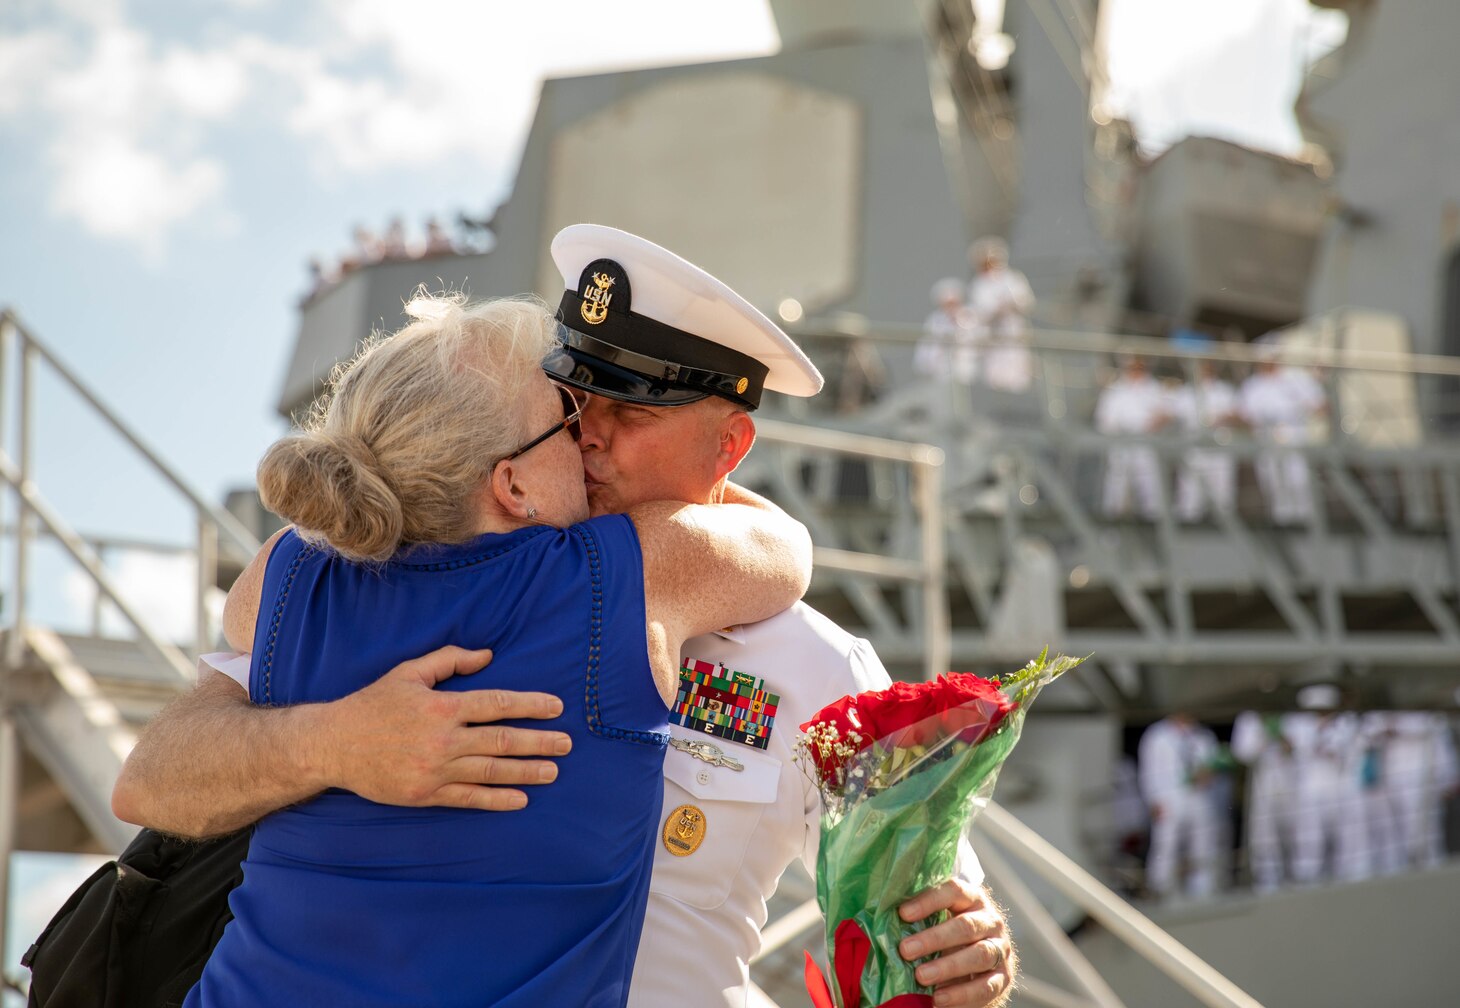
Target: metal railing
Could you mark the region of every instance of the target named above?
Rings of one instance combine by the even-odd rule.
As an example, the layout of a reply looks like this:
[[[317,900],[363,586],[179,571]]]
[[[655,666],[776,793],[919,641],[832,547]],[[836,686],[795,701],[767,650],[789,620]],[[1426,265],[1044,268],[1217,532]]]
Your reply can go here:
[[[996,893],[1020,919],[1020,942],[1041,944],[1076,991],[1071,993],[1044,979],[1025,976],[1020,977],[1020,1001],[1060,1008],[1123,1008],[1123,1002],[1010,865],[1003,855],[1016,858],[1135,952],[1210,1008],[1262,1008],[1259,1003],[1074,861],[998,805],[990,802],[974,822],[974,832],[998,845],[998,851],[980,843],[978,853]],[[766,928],[756,961],[772,956],[822,920],[815,898],[789,911]]]
[[[1112,436],[1096,431],[1091,414],[1119,353],[1142,354],[1158,373],[1191,374],[1202,361],[1216,361],[1235,379],[1270,353],[1266,348],[1217,342],[1193,349],[1155,338],[1045,328],[1028,334],[1035,375],[1027,391],[1013,393],[912,372],[913,345],[923,336],[918,327],[874,327],[859,319],[809,321],[797,333],[828,374],[830,390],[816,401],[772,405],[798,421],[941,447],[948,590],[955,603],[950,651],[959,665],[1004,661],[1028,650],[1028,613],[1050,613],[1034,631],[1065,651],[1099,654],[1085,678],[1101,676],[1104,661],[1165,663],[1372,662],[1409,666],[1447,664],[1460,642],[1460,617],[1450,603],[1460,585],[1460,447],[1440,395],[1448,382],[1460,389],[1460,360],[1392,350],[1394,329],[1368,313],[1338,312],[1281,334],[1283,362],[1322,371],[1332,419],[1308,444],[1281,448],[1301,460],[1316,499],[1310,518],[1280,525],[1261,494],[1257,468],[1274,448],[1240,429]],[[1239,474],[1235,507],[1189,520],[1178,511],[1172,487],[1195,447],[1229,455]],[[1108,515],[1100,503],[1101,474],[1113,447],[1149,450],[1162,490],[1150,515]],[[863,487],[856,501],[844,494],[803,503],[844,512],[835,521],[840,536],[858,521],[891,525],[917,517],[902,501]],[[889,663],[922,662],[917,643],[863,597],[849,615]],[[1391,596],[1411,613],[1407,623],[1378,632],[1346,617],[1367,592]],[[1216,594],[1232,600],[1255,592],[1266,614],[1257,624],[1213,622]],[[1011,605],[1010,586],[1035,592],[1040,605]],[[1082,606],[1101,605],[1094,618],[1064,609],[1072,591]],[[1033,566],[1024,557],[1031,543],[1048,547]],[[850,595],[856,574],[843,574]],[[878,388],[875,371],[889,376]]]
[[[948,670],[950,628],[945,578],[946,560],[943,530],[944,487],[942,477],[944,451],[931,445],[897,441],[865,434],[855,434],[766,419],[756,422],[758,442],[777,446],[777,451],[760,450],[747,467],[771,486],[773,495],[809,522],[815,543],[814,562],[819,575],[850,574],[879,583],[908,587],[917,591],[915,635],[919,638],[926,679]],[[806,450],[823,453],[823,457],[851,457],[875,463],[904,466],[910,474],[911,494],[898,498],[915,513],[918,532],[915,542],[899,542],[895,536],[886,543],[891,553],[829,545],[844,541],[839,530],[813,517],[818,510],[808,494],[808,488],[797,470],[804,460]],[[878,598],[863,590],[856,596],[890,628],[896,620]]]
[[[191,507],[194,516],[197,575],[194,610],[195,630],[193,650],[205,651],[215,637],[208,599],[217,582],[221,548],[246,562],[260,546],[256,538],[232,515],[208,502],[121,419],[9,310],[0,310],[0,477],[13,493],[16,511],[12,575],[9,591],[7,664],[12,668],[20,665],[28,610],[28,592],[33,545],[39,525],[56,540],[93,583],[100,597],[104,597],[133,629],[140,643],[184,682],[191,682],[194,667],[179,647],[155,633],[106,571],[98,549],[75,531],[41,494],[34,478],[35,391],[38,365],[44,366],[68,388],[111,430],[135,450],[141,461]],[[18,403],[15,454],[5,444],[4,413],[10,402]]]
[[[7,308],[0,308],[0,479],[9,488],[16,514],[11,531],[14,549],[8,584],[4,590],[7,633],[0,675],[0,947],[4,947],[9,889],[9,856],[14,846],[19,785],[20,743],[15,712],[19,700],[14,685],[27,663],[30,592],[35,541],[40,534],[50,535],[93,584],[99,605],[103,598],[128,622],[138,642],[181,687],[194,681],[194,665],[177,644],[155,631],[105,568],[102,553],[110,544],[136,548],[138,543],[116,544],[81,536],[45,498],[36,482],[35,436],[40,422],[36,403],[37,371],[43,367],[69,389],[103,424],[134,449],[146,467],[163,479],[194,513],[196,567],[194,652],[206,651],[215,637],[209,597],[217,590],[220,551],[229,551],[241,564],[253,556],[260,544],[232,515],[210,504],[159,456]],[[14,453],[9,446],[7,421],[14,411]],[[100,611],[93,609],[93,618],[99,627]],[[71,672],[90,677],[85,669]]]

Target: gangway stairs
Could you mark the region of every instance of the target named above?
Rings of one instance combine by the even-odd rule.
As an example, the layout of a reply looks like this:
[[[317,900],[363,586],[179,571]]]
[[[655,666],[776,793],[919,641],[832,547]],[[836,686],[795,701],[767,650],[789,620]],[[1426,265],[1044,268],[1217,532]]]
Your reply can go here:
[[[0,309],[0,478],[8,492],[2,502],[7,516],[0,664],[0,908],[8,904],[9,853],[17,847],[118,852],[136,831],[111,815],[109,794],[142,725],[169,700],[193,685],[196,654],[214,646],[220,585],[227,585],[258,548],[258,538],[230,514],[210,504],[158,455],[9,310]],[[44,417],[36,399],[41,377],[68,396],[68,408],[85,410],[135,453],[144,471],[156,477],[193,513],[191,546],[82,536],[56,511],[38,483],[37,430]],[[107,564],[110,555],[137,551],[188,555],[197,570],[193,587],[194,635],[184,646],[168,639],[140,613],[146,600],[121,589]],[[37,543],[49,539],[88,581],[96,599],[89,634],[63,633],[34,619],[31,603],[37,576],[56,577],[56,571],[37,568]],[[113,617],[120,617],[128,637],[106,631]],[[74,467],[77,458],[47,460]],[[5,921],[0,914],[0,945]]]
[[[1112,440],[1096,431],[1089,417],[1117,352],[1143,354],[1175,383],[1209,358],[1240,380],[1260,351],[1238,343],[1192,351],[1152,338],[1038,330],[1031,335],[1037,378],[1031,390],[1015,396],[898,371],[917,333],[888,327],[847,333],[809,323],[798,335],[832,379],[821,401],[778,401],[757,420],[761,438],[737,476],[764,490],[807,522],[820,552],[811,601],[875,643],[885,662],[906,676],[952,667],[994,670],[1043,646],[1095,656],[1080,679],[1086,706],[1140,720],[1183,705],[1221,718],[1245,707],[1280,708],[1292,702],[1292,686],[1317,679],[1343,680],[1366,706],[1451,706],[1460,675],[1453,660],[1460,644],[1460,444],[1425,404],[1460,372],[1456,360],[1369,349],[1337,319],[1309,326],[1330,333],[1329,344],[1296,346],[1287,352],[1294,365],[1321,365],[1329,392],[1331,424],[1294,451],[1306,457],[1316,502],[1310,522],[1278,525],[1271,519],[1252,472],[1266,446],[1240,431],[1219,443],[1207,435],[1175,433],[1123,438],[1119,444],[1148,447],[1157,458],[1162,492],[1154,517],[1109,517],[1100,508],[1100,483]],[[1178,469],[1192,448],[1220,449],[1235,457],[1243,478],[1236,509],[1189,522],[1177,516],[1172,491]],[[836,411],[845,361],[866,359],[869,347],[888,362],[886,387],[854,410]]]

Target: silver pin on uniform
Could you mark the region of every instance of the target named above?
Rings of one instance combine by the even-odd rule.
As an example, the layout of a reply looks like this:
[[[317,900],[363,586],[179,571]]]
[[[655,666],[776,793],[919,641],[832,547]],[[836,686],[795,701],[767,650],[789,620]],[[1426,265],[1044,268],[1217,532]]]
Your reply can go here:
[[[716,745],[702,741],[693,741],[672,737],[669,742],[673,747],[713,766],[722,766],[739,772],[744,769],[743,764],[727,755]]]

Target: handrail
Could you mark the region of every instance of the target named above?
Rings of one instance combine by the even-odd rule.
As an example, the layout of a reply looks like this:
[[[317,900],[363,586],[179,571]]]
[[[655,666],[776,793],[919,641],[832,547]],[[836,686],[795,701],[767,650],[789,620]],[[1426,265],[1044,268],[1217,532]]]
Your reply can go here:
[[[1091,916],[1135,952],[1210,1008],[1264,1008],[1261,1004],[1088,873],[1073,860],[996,803],[990,802],[973,822],[975,829],[997,843],[1001,850],[1017,858]],[[1065,964],[1082,990],[1080,998],[1070,998],[1062,1003],[1081,1001],[1093,1008],[1119,1008],[1121,1001],[1087,962],[1079,961],[1079,951],[1048,931],[1056,928],[1051,921],[1043,934],[1057,953],[1073,957]],[[753,961],[766,958],[793,940],[819,919],[814,898],[792,909],[764,932],[765,941]],[[1000,870],[1000,893],[1006,897],[1017,896],[1015,909],[1038,908],[1037,901],[1012,871]],[[1003,860],[995,854],[987,859],[991,865],[1004,869]]]
[[[59,357],[22,323],[12,308],[0,307],[0,398],[9,393],[4,369],[13,349],[19,354],[19,407],[18,446],[14,458],[3,449],[3,431],[0,435],[0,477],[14,489],[18,510],[15,526],[15,572],[9,604],[12,629],[6,659],[12,669],[20,664],[27,609],[30,546],[38,517],[97,586],[98,593],[112,603],[135,629],[144,645],[186,681],[192,680],[192,667],[180,650],[145,626],[139,614],[121,597],[115,584],[107,577],[99,555],[46,505],[32,481],[35,364],[42,361],[157,473],[190,504],[196,516],[194,555],[197,559],[195,650],[202,652],[213,642],[208,595],[216,583],[220,544],[226,542],[230,550],[248,559],[260,548],[256,539],[233,515],[207,501],[84,383]]]
[[[20,336],[23,342],[43,358],[71,389],[84,399],[121,437],[129,443],[151,464],[153,468],[196,508],[233,541],[233,545],[248,558],[260,548],[257,540],[231,513],[208,502],[109,407],[99,399],[63,361],[27,329],[12,309],[3,306],[0,310],[0,326],[8,322]]]
[[[794,447],[815,448],[835,453],[907,464],[912,470],[916,505],[920,513],[918,558],[912,561],[860,552],[822,547],[817,548],[814,561],[819,568],[920,585],[923,643],[923,669],[926,680],[948,670],[951,654],[951,619],[946,589],[946,546],[944,538],[944,488],[942,470],[946,455],[936,446],[766,419],[756,420],[758,438]]]
[[[1022,345],[1034,351],[1110,354],[1130,353],[1154,359],[1175,360],[1205,360],[1253,364],[1262,362],[1271,348],[1254,344],[1211,341],[1198,348],[1179,345],[1164,337],[1068,329],[1031,323]],[[1451,377],[1460,376],[1460,358],[1433,354],[1284,344],[1280,348],[1283,362],[1340,369]],[[862,317],[832,316],[809,317],[788,330],[800,341],[828,336],[909,346],[926,337],[921,326],[904,323],[872,323]],[[1305,325],[1330,321],[1340,325],[1349,309],[1340,308],[1304,320]]]
[[[975,827],[1069,898],[1131,948],[1209,1008],[1262,1008],[1261,1004],[1118,896],[1048,841],[992,801],[975,821]]]
[[[145,619],[129,604],[104,570],[99,557],[39,496],[28,481],[21,478],[20,471],[0,449],[0,478],[12,488],[25,507],[60,543],[66,551],[89,575],[97,587],[135,629],[145,647],[178,675],[180,685],[192,685],[195,669],[178,648],[157,636],[147,625]]]

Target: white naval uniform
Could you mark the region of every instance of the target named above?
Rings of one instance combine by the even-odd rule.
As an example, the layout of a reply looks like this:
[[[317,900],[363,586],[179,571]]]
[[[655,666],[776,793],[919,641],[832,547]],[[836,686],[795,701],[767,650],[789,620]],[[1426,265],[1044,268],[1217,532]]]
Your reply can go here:
[[[1159,513],[1160,473],[1155,449],[1147,445],[1133,444],[1116,444],[1109,449],[1102,500],[1102,512],[1109,517],[1118,517],[1129,512],[1131,493],[1134,489],[1136,509],[1143,517],[1154,520]],[[1135,381],[1122,376],[1103,388],[1098,399],[1094,417],[1095,427],[1100,433],[1118,435],[1152,433],[1169,408],[1168,397],[1160,385],[1148,376]]]
[[[711,741],[746,766],[743,772],[713,766],[671,747],[666,754],[663,818],[685,803],[694,805],[704,814],[705,838],[696,852],[682,857],[671,855],[661,840],[656,850],[648,906],[629,999],[630,1008],[742,1007],[747,1003],[748,963],[758,950],[769,899],[785,869],[799,856],[814,875],[819,835],[820,798],[801,766],[793,760],[800,724],[822,707],[845,694],[887,687],[891,679],[867,641],[855,638],[802,602],[766,621],[691,640],[683,646],[684,657],[716,663],[765,681],[765,688],[781,697],[767,751],[705,737],[678,725],[670,725],[672,736]]]
[[[1184,848],[1191,867],[1186,888],[1192,896],[1207,896],[1215,891],[1217,882],[1219,822],[1211,787],[1198,784],[1196,778],[1202,770],[1209,768],[1218,748],[1215,734],[1200,724],[1182,725],[1170,717],[1154,723],[1142,734],[1138,747],[1138,770],[1142,794],[1152,811],[1151,837],[1147,865],[1147,885],[1154,893],[1165,894],[1175,890],[1180,854]]]
[[[1395,830],[1402,865],[1426,868],[1437,866],[1445,858],[1443,800],[1460,783],[1460,768],[1450,727],[1443,714],[1430,711],[1399,711],[1389,715],[1393,733],[1386,748],[1386,779],[1395,815]]]
[[[1219,448],[1196,447],[1189,450],[1178,476],[1176,500],[1176,512],[1183,520],[1194,521],[1202,517],[1209,507],[1215,512],[1230,512],[1234,508],[1236,484],[1236,460],[1230,452]],[[1189,434],[1210,434],[1238,411],[1236,389],[1224,380],[1213,378],[1182,387],[1173,398],[1174,411]]]
[[[975,319],[977,339],[988,347],[982,354],[983,381],[991,387],[1015,392],[1027,390],[1031,382],[1033,368],[1032,355],[1026,343],[1025,320],[1034,303],[1034,296],[1023,272],[1005,266],[975,274],[969,286],[968,305]]]
[[[710,742],[744,765],[742,772],[712,765],[671,747],[665,758],[665,794],[646,915],[629,997],[629,1008],[743,1008],[748,998],[748,963],[759,949],[768,901],[786,868],[799,856],[814,875],[819,836],[820,797],[793,755],[800,724],[822,707],[846,694],[888,687],[891,678],[868,642],[854,637],[802,602],[771,619],[696,638],[684,644],[683,657],[716,663],[765,681],[765,688],[781,697],[766,751],[731,743],[671,724],[672,736]],[[705,831],[700,847],[685,857],[670,855],[662,840],[664,820],[685,803],[702,812]],[[223,656],[206,656],[212,665],[247,683],[248,656],[228,665]],[[965,849],[959,873],[977,883],[983,876],[975,858]]]
[[[1254,885],[1259,892],[1273,891],[1292,876],[1285,866],[1285,859],[1290,862],[1295,852],[1297,822],[1294,812],[1296,767],[1290,739],[1285,749],[1282,740],[1287,738],[1288,715],[1278,715],[1278,737],[1274,735],[1264,715],[1255,711],[1242,711],[1235,721],[1231,741],[1232,754],[1251,768],[1248,795],[1247,845]]]
[[[952,379],[965,385],[973,383],[979,372],[979,352],[973,317],[967,308],[961,307],[952,315],[941,308],[935,309],[924,322],[924,335],[917,345],[914,356],[914,367],[919,374],[940,379]]]
[[[1314,413],[1324,405],[1326,399],[1322,386],[1307,370],[1289,368],[1266,374],[1254,373],[1245,380],[1240,390],[1240,410],[1259,440],[1271,446],[1257,455],[1255,469],[1274,522],[1284,524],[1306,521],[1312,517],[1313,502],[1309,464],[1306,457],[1295,449],[1311,440],[1309,428]]]
[[[1311,884],[1327,879],[1350,881],[1362,878],[1369,872],[1368,839],[1360,792],[1359,720],[1356,714],[1345,711],[1326,713],[1303,711],[1289,715],[1284,729],[1294,746],[1297,771],[1296,801],[1297,831],[1293,874],[1298,883]]]
[[[1364,826],[1367,857],[1366,875],[1387,875],[1399,872],[1405,865],[1397,824],[1390,753],[1395,714],[1388,711],[1370,710],[1359,715],[1357,741],[1358,803]]]

